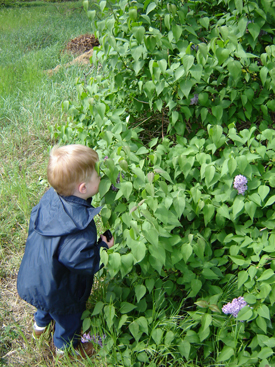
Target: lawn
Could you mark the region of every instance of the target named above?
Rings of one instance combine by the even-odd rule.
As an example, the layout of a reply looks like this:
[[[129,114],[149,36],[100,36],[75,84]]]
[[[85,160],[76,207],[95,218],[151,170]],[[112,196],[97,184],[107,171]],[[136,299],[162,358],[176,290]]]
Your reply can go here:
[[[63,99],[76,98],[75,79],[90,70],[89,66],[72,65],[68,67],[61,67],[57,72],[50,75],[47,71],[73,60],[75,56],[64,52],[67,42],[82,34],[91,33],[90,23],[82,7],[82,2],[54,3],[33,2],[21,7],[0,8],[0,122],[1,132],[0,171],[1,221],[0,238],[0,270],[1,288],[0,311],[0,365],[48,366],[54,362],[51,349],[41,343],[35,347],[31,334],[33,308],[18,298],[16,288],[16,278],[23,252],[28,229],[28,221],[32,207],[38,203],[39,199],[47,187],[46,168],[50,146],[56,143],[51,137],[50,128],[62,124],[66,119],[61,107]],[[65,359],[56,362],[57,365],[66,365]]]

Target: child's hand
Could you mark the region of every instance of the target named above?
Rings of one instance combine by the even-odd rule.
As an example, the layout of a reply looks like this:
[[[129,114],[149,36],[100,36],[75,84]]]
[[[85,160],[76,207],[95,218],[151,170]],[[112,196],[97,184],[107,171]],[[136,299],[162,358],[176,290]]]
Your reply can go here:
[[[108,248],[111,248],[114,244],[114,239],[113,235],[109,242],[107,241],[107,237],[103,235],[100,236],[102,240],[103,241],[107,244]]]

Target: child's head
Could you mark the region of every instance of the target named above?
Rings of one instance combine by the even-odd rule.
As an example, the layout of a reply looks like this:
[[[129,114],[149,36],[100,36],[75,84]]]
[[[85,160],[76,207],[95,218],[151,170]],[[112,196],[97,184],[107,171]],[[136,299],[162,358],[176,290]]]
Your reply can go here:
[[[92,149],[83,145],[77,144],[62,146],[61,147],[55,146],[51,151],[47,171],[48,180],[51,186],[55,189],[58,194],[65,196],[73,195],[78,185],[82,183],[88,183],[95,171],[96,162],[98,161],[98,154]]]

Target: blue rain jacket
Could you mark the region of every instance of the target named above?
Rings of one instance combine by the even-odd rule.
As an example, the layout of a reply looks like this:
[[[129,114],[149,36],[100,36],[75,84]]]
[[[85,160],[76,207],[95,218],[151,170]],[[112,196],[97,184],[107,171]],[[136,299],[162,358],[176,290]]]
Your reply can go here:
[[[18,293],[20,297],[40,310],[56,314],[71,314],[82,312],[85,308],[85,304],[90,294],[93,282],[93,276],[100,268],[100,247],[108,248],[107,244],[102,240],[98,246],[96,227],[93,218],[100,212],[101,207],[97,208],[91,207],[91,199],[86,200],[73,196],[64,197],[59,195],[51,188],[44,195],[38,205],[34,207],[31,214],[28,237],[22,262],[18,273],[17,286]]]

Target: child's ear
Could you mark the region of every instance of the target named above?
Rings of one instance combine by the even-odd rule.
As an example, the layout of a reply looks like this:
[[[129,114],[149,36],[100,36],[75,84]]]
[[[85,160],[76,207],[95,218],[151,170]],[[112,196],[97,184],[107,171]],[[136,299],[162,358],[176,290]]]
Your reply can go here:
[[[79,193],[84,194],[86,193],[86,186],[85,182],[81,183],[80,183],[78,187],[78,189]]]

